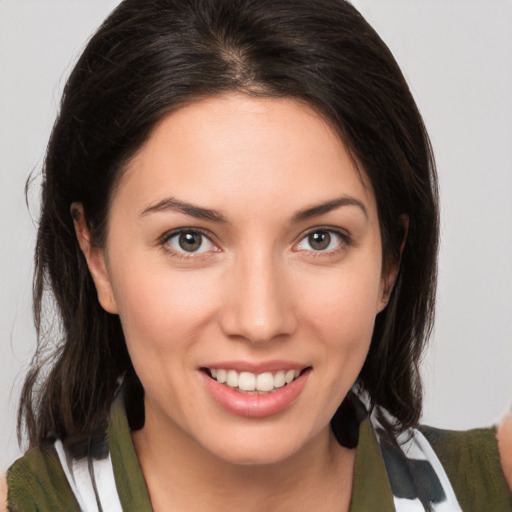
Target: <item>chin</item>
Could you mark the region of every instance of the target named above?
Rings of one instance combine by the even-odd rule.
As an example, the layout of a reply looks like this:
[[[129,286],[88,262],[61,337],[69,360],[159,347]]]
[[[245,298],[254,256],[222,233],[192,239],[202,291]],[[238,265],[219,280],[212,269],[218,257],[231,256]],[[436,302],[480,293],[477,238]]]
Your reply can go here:
[[[295,439],[291,438],[288,431],[286,433],[273,431],[266,432],[263,436],[261,432],[251,434],[250,431],[242,434],[238,439],[236,435],[231,436],[220,445],[218,437],[214,446],[206,447],[213,455],[231,464],[245,466],[260,466],[277,464],[290,458],[303,449],[306,443],[304,439],[296,433]]]
[[[270,450],[266,448],[256,449],[252,448],[252,449],[243,451],[222,453],[220,456],[224,461],[230,464],[242,466],[266,466],[281,463],[290,457],[295,453],[293,450],[287,451],[279,450],[278,452]]]

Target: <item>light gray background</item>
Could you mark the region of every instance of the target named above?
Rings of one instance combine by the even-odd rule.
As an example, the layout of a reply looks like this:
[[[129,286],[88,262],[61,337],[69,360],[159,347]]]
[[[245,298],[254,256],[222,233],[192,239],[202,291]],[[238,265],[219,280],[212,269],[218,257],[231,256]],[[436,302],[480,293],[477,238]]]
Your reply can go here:
[[[496,422],[512,403],[512,1],[508,0],[361,0],[353,1],[392,49],[409,82],[429,129],[438,161],[442,198],[442,241],[437,321],[432,343],[425,361],[426,396],[424,421],[444,428],[467,428]],[[29,200],[30,214],[24,202],[24,183],[31,170],[39,170],[65,77],[87,38],[118,1],[112,0],[0,0],[0,387],[0,469],[5,468],[19,454],[15,433],[15,411],[20,387],[35,341],[30,312],[32,255],[37,215],[37,181]]]

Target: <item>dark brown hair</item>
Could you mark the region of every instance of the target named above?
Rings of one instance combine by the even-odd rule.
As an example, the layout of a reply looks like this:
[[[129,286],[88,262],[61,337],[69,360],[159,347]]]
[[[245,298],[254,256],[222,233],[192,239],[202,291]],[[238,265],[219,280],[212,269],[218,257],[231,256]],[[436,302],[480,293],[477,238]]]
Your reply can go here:
[[[363,173],[370,179],[377,201],[385,266],[398,262],[404,234],[404,215],[410,221],[398,277],[387,308],[377,316],[371,347],[357,384],[369,393],[372,402],[387,409],[397,420],[396,428],[403,429],[417,423],[421,410],[421,386],[418,364],[433,322],[438,238],[437,182],[431,148],[420,114],[396,62],[385,44],[352,5],[342,0],[124,0],[91,39],[68,79],[50,141],[44,166],[41,215],[37,241],[34,292],[35,321],[38,331],[38,349],[23,389],[19,413],[19,431],[26,428],[31,446],[55,435],[69,441],[90,439],[103,429],[121,377],[129,384],[129,401],[139,402],[143,390],[132,368],[118,317],[105,312],[98,303],[95,287],[76,239],[69,205],[76,201],[83,203],[86,221],[96,245],[104,244],[110,201],[116,181],[129,158],[136,152],[157,122],[167,113],[199,97],[234,91],[255,95],[298,98],[312,106],[334,125]],[[59,313],[60,339],[44,331],[44,296],[53,297],[48,306]]]

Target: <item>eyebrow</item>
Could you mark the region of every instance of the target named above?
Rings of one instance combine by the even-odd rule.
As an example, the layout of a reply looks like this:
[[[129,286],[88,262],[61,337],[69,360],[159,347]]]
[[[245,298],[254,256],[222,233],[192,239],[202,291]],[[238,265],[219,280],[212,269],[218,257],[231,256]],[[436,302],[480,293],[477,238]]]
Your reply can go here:
[[[329,212],[343,206],[356,206],[362,211],[366,218],[368,218],[368,212],[366,207],[363,202],[351,196],[346,195],[306,208],[295,213],[292,219],[292,223],[297,223]]]
[[[154,212],[175,211],[194,217],[224,224],[228,223],[226,217],[216,210],[198,206],[170,197],[164,199],[153,205],[148,206],[142,211],[141,216],[142,217]],[[366,207],[363,202],[351,196],[345,196],[347,195],[317,204],[298,211],[292,216],[292,225],[329,212],[343,206],[356,206],[362,211],[366,218],[368,218],[368,212]]]
[[[141,216],[145,216],[151,213],[156,212],[168,211],[168,210],[180,212],[187,215],[198,218],[208,220],[219,223],[227,223],[227,219],[219,212],[215,210],[201,207],[169,197],[153,205],[149,206],[142,211]]]

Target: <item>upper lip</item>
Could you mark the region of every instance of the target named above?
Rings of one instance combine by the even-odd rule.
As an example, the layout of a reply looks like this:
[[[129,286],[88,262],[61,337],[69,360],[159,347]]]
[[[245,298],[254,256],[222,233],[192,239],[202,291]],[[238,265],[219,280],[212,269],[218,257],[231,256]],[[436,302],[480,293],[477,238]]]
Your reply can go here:
[[[267,372],[273,372],[281,370],[299,370],[301,371],[310,366],[310,365],[302,363],[283,360],[271,360],[269,361],[258,362],[242,361],[225,361],[210,363],[201,366],[201,368],[206,368],[210,369],[213,368],[217,369],[234,370],[238,372],[248,372],[256,374],[259,374]]]

